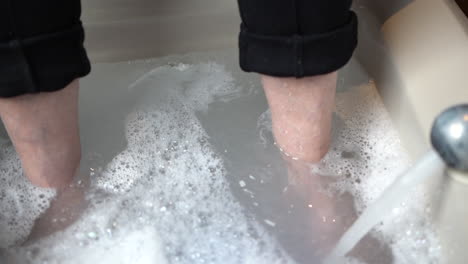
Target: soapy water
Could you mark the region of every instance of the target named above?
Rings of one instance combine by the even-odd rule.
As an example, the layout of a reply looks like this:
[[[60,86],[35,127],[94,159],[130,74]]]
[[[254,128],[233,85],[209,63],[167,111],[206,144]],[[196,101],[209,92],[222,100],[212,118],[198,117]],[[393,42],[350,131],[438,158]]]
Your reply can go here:
[[[49,206],[50,200],[54,197],[55,192],[51,190],[43,189],[32,186],[21,174],[22,171],[20,163],[11,143],[5,141],[0,144],[0,209],[0,245],[11,245],[18,242],[17,233],[28,233],[32,227],[36,218]]]
[[[410,167],[409,161],[387,114],[375,90],[366,95],[374,98],[376,100],[366,100],[365,104],[360,106],[342,107],[342,111],[338,110],[349,125],[355,131],[348,134],[360,147],[360,154],[363,162],[353,162],[353,166],[361,171],[361,175],[351,173],[350,179],[354,184],[347,184],[348,180],[340,181],[336,187],[340,190],[345,189],[353,193],[353,197],[357,198],[356,207],[360,213],[372,206],[400,175]],[[399,204],[393,207],[388,204],[387,215],[380,216],[384,219],[373,229],[373,233],[392,246],[394,263],[437,263],[440,256],[440,247],[431,222],[431,203],[430,196],[436,194],[433,188],[437,188],[438,181],[420,182],[411,186]],[[359,92],[349,91],[354,94],[343,94],[342,104],[350,103],[358,97],[367,97]],[[361,120],[348,116],[352,111],[356,111],[367,117]],[[369,135],[367,139],[357,136],[363,132]],[[432,175],[432,171],[426,171]],[[345,179],[349,176],[345,173]]]
[[[334,259],[343,257],[376,225],[380,222],[383,215],[390,209],[397,208],[405,200],[406,195],[428,178],[435,177],[442,177],[445,164],[435,151],[430,151],[417,162],[417,164],[404,173],[395,180],[374,203],[367,207],[361,215],[346,232],[339,241],[327,258],[326,263],[335,263]]]
[[[317,233],[308,232],[307,216],[318,206],[311,201],[284,198],[285,191],[289,186],[286,170],[271,135],[271,123],[263,95],[255,79],[237,70],[234,54],[214,52],[127,63],[95,65],[93,74],[82,82],[82,95],[89,103],[82,111],[84,165],[91,176],[91,185],[86,194],[89,206],[79,219],[65,230],[26,245],[19,245],[27,236],[35,220],[47,207],[55,192],[32,187],[22,176],[19,161],[10,142],[3,143],[0,153],[0,249],[0,258],[10,263],[175,263],[311,263],[321,247],[312,241]],[[359,213],[376,199],[401,171],[409,166],[408,158],[402,148],[373,84],[368,82],[358,64],[354,62],[343,70],[339,82],[332,149],[323,161],[311,168],[314,173],[327,179],[330,183],[317,191],[330,197],[347,197],[346,205]],[[413,192],[405,203],[394,209],[372,233],[373,248],[366,248],[345,259],[346,263],[373,262],[367,255],[378,254],[373,258],[382,258],[381,263],[429,263],[437,260],[439,248],[426,211],[427,198],[422,188]],[[335,218],[349,218],[351,222],[357,217],[343,213]],[[333,227],[335,221],[329,220],[325,223]]]
[[[356,86],[343,92],[341,88],[337,95],[336,112],[334,123],[334,132],[331,149],[325,158],[318,164],[310,168],[316,174],[326,176],[333,179],[323,191],[335,197],[348,193],[353,197],[356,214],[350,213],[341,216],[349,220],[347,227],[366,209],[374,204],[388,187],[392,184],[399,175],[410,167],[409,158],[402,147],[401,143],[375,88],[372,81],[366,85]],[[437,263],[440,256],[440,247],[431,222],[431,210],[429,194],[435,194],[430,184],[438,184],[434,181],[429,183],[420,182],[406,188],[399,202],[384,205],[384,212],[378,216],[380,223],[371,230],[370,234],[378,240],[372,243],[382,242],[391,246],[391,256],[386,256],[379,245],[365,245],[362,240],[351,254],[363,261],[370,263]],[[271,131],[271,124],[269,112],[265,112],[259,122],[262,131],[267,134]],[[375,259],[368,255],[371,251],[380,251]],[[434,176],[433,166],[429,166],[427,171],[422,171]],[[347,259],[333,259],[338,263],[350,261],[349,254]],[[268,136],[261,136],[260,141],[267,142]],[[439,169],[434,173],[442,173]],[[360,244],[362,249],[357,249]],[[340,199],[336,199],[337,205]],[[341,215],[337,214],[337,220]]]
[[[229,187],[223,177],[224,169],[219,155],[211,149],[206,135],[194,115],[194,110],[204,110],[214,96],[228,98],[237,87],[231,87],[232,78],[219,64],[205,63],[206,64],[165,66],[154,69],[132,84],[129,89],[137,93],[145,93],[156,88],[161,104],[141,104],[129,114],[126,120],[126,137],[129,145],[103,168],[92,168],[92,186],[87,197],[91,204],[80,220],[65,231],[28,246],[14,248],[5,253],[6,259],[20,263],[87,263],[99,258],[99,263],[160,263],[161,258],[167,258],[170,263],[277,263],[292,262],[260,224],[249,221],[248,215],[230,194]],[[20,188],[12,192],[22,193]],[[158,85],[167,85],[159,89]],[[23,237],[28,234],[18,234]],[[24,230],[15,230],[19,233]]]

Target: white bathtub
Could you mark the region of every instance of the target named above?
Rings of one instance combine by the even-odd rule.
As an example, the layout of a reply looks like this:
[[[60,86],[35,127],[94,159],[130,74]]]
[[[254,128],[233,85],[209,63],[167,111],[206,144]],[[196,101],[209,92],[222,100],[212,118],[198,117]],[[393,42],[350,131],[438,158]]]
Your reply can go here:
[[[468,21],[453,0],[383,1],[361,0],[354,3],[355,9],[365,21],[360,24],[360,43],[355,55],[361,63],[375,80],[381,96],[407,149],[414,160],[430,148],[429,133],[433,119],[442,109],[455,104],[468,101],[468,89],[465,76],[468,65]],[[209,50],[237,46],[237,35],[240,21],[238,16],[236,1],[218,0],[135,0],[131,1],[119,0],[83,0],[84,14],[83,18],[87,32],[87,48],[93,62],[109,62],[150,58],[169,54]],[[440,199],[439,207],[435,208],[434,214],[442,241],[444,254],[444,263],[464,263],[468,256],[465,244],[468,240],[467,210],[463,203],[468,197],[468,184],[463,182],[463,177],[447,177],[447,181]],[[458,173],[449,172],[452,176]]]
[[[416,159],[430,148],[429,133],[433,119],[442,109],[455,104],[468,101],[468,90],[465,86],[465,72],[468,67],[468,21],[453,1],[444,0],[393,1],[375,0],[358,0],[354,5],[361,18],[359,44],[355,56],[373,78],[406,148],[410,153],[412,158]],[[86,46],[93,63],[127,61],[195,51],[205,51],[223,48],[236,48],[239,23],[236,0],[83,0],[83,19],[87,33]],[[441,238],[443,251],[443,263],[464,263],[468,256],[465,244],[468,240],[467,210],[464,203],[468,196],[468,182],[457,172],[448,172],[452,177],[447,177],[442,194],[434,197],[439,200],[432,211]]]

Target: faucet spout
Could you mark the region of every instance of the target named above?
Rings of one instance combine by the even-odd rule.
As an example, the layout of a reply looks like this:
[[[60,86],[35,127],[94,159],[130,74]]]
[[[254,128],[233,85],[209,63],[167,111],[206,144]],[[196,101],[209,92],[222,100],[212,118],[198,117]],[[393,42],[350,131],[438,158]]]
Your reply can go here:
[[[448,167],[454,170],[461,172],[465,174],[468,173],[468,104],[461,104],[449,108],[441,113],[434,121],[431,132],[431,142],[434,148],[445,162]]]

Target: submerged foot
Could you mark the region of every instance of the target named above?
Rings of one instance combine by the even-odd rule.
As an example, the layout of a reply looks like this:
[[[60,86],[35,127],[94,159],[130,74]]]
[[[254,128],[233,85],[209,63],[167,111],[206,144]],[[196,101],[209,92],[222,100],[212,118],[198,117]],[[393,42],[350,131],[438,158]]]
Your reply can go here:
[[[62,231],[70,226],[78,220],[88,205],[85,195],[88,185],[88,180],[76,180],[76,182],[58,191],[56,197],[51,202],[49,207],[35,222],[30,234],[23,245],[31,244],[40,239],[51,235],[57,232]]]
[[[343,197],[327,191],[329,184],[333,182],[333,177],[314,174],[311,170],[311,164],[300,161],[287,160],[288,168],[289,185],[286,194],[286,199],[296,200],[305,211],[308,225],[310,230],[306,230],[311,241],[318,246],[315,247],[321,251],[316,254],[323,257],[330,251],[350,223],[349,218],[350,210],[354,209],[352,199],[343,199]]]
[[[312,164],[299,161],[287,160],[288,166],[289,185],[287,195],[299,197],[299,199],[309,211],[307,220],[310,226],[310,230],[305,231],[308,235],[309,239],[315,241],[311,244],[316,244],[315,248],[320,250],[315,254],[321,258],[326,257],[334,247],[342,236],[358,217],[354,202],[354,198],[349,192],[341,193],[331,192],[328,185],[334,183],[334,177],[314,174],[311,169]],[[370,234],[368,234],[361,240],[349,255],[366,263],[392,263],[393,257],[390,247],[380,241]]]

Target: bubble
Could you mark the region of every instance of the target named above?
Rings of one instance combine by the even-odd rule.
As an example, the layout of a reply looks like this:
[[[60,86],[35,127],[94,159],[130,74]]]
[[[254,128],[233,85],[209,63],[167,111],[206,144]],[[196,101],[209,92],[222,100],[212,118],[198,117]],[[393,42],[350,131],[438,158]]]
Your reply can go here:
[[[17,254],[26,256],[24,263],[163,263],[295,263],[266,230],[277,226],[273,218],[254,221],[246,215],[244,209],[231,194],[222,157],[229,149],[221,149],[219,154],[210,144],[210,139],[200,124],[197,114],[208,110],[212,102],[225,102],[239,97],[242,90],[224,66],[214,62],[189,63],[198,59],[172,57],[148,62],[131,62],[131,65],[144,65],[147,74],[140,70],[135,82],[128,80],[130,93],[146,98],[125,119],[125,136],[129,145],[100,170],[93,170],[93,180],[88,199],[91,204],[80,220],[69,228],[31,246],[17,249]],[[340,192],[350,192],[355,198],[358,212],[374,201],[399,173],[409,166],[409,161],[373,84],[369,84],[338,93],[335,121],[340,127],[334,129],[333,146],[323,162],[312,168],[314,172],[339,179],[330,186]],[[27,236],[34,221],[46,208],[55,194],[47,190],[34,188],[22,177],[20,163],[11,145],[0,147],[0,247],[13,244]],[[440,249],[425,211],[424,199],[415,191],[397,217],[389,216],[373,233],[393,248],[395,263],[427,263],[436,262]],[[271,113],[267,111],[260,116],[257,126],[261,142],[264,147],[275,144],[271,129]],[[246,176],[246,180],[238,182],[246,196],[255,197],[255,192],[245,188],[256,181],[267,186],[269,179],[256,174]],[[248,206],[259,207],[264,206],[252,198]],[[348,258],[341,263],[361,263],[357,260]],[[111,69],[118,64],[96,65]],[[334,223],[336,219],[323,217],[324,221]],[[313,204],[308,204],[307,208],[313,209]]]
[[[227,101],[239,96],[239,87],[234,84],[233,77],[221,65],[211,62],[196,64],[178,63],[154,68],[130,85],[130,89],[137,94],[157,87],[159,94],[154,101],[149,99],[131,111],[125,121],[125,134],[128,144],[126,148],[112,159],[105,167],[92,178],[92,187],[88,195],[89,207],[79,221],[62,232],[39,242],[35,246],[45,249],[36,256],[34,263],[46,260],[50,263],[161,263],[271,263],[289,263],[293,262],[272,237],[264,230],[264,226],[248,217],[242,207],[233,196],[226,180],[224,165],[220,155],[212,147],[195,113],[205,111],[213,101]],[[246,190],[248,195],[253,195],[252,191]]]
[[[246,185],[245,181],[241,180],[240,182],[239,180],[239,186],[242,188],[246,186]]]
[[[26,239],[30,232],[36,219],[48,208],[50,202],[55,196],[55,190],[39,188],[32,185],[23,174],[19,159],[11,143],[3,141],[0,145],[0,213],[0,248],[6,248],[22,242]]]
[[[372,82],[365,85],[354,87],[346,92],[337,93],[335,123],[342,123],[342,125],[335,129],[331,149],[323,161],[313,168],[313,171],[322,175],[333,175],[339,180],[330,186],[339,192],[349,192],[355,197],[355,209],[359,212],[375,201],[400,173],[410,167],[410,158],[400,142],[399,136]],[[373,232],[375,236],[387,244],[391,244],[394,254],[394,263],[414,263],[419,262],[429,263],[438,262],[440,252],[431,249],[439,246],[433,226],[425,210],[428,206],[430,196],[421,188],[409,194],[406,203],[397,208],[389,209],[390,214]],[[421,243],[422,236],[425,242]],[[408,225],[413,228],[408,230]]]
[[[376,200],[401,172],[406,170],[410,165],[410,157],[402,146],[397,132],[381,100],[373,82],[369,82],[337,93],[336,100],[336,110],[333,122],[333,135],[330,150],[321,162],[312,166],[311,171],[316,174],[334,178],[327,191],[334,193],[350,193],[354,197],[356,210],[359,213]],[[430,195],[422,187],[409,194],[406,204],[394,209],[389,208],[389,214],[382,224],[374,229],[373,236],[392,246],[395,257],[393,263],[437,263],[440,257],[439,252],[435,248],[439,247],[432,224],[427,211]],[[257,125],[260,142],[264,145],[275,145],[272,135],[271,126],[271,113],[267,110],[258,118]],[[408,226],[413,226],[408,234]],[[421,237],[424,238],[425,243],[421,243]],[[330,219],[323,218],[324,223]]]
[[[267,219],[265,219],[264,222],[268,225],[272,227],[275,227],[276,225],[276,223],[271,220]]]

